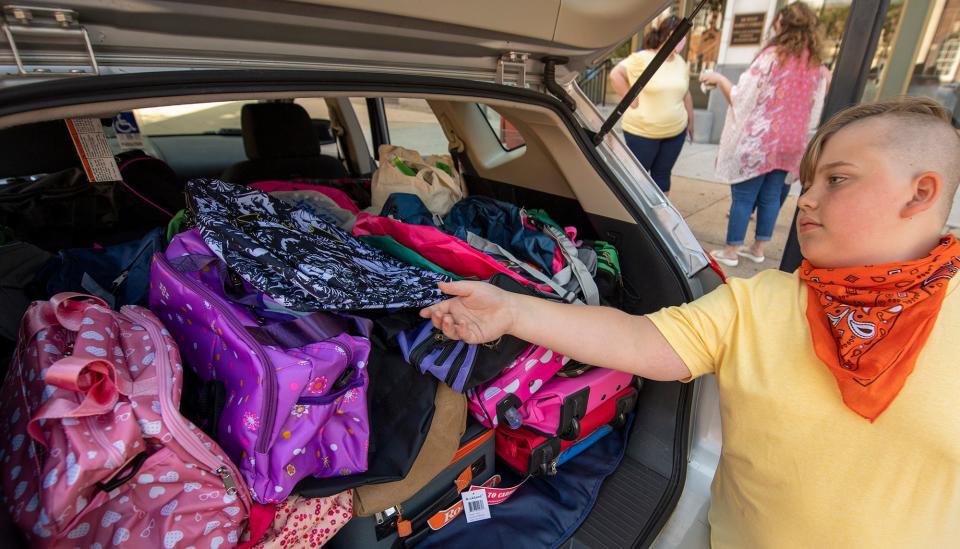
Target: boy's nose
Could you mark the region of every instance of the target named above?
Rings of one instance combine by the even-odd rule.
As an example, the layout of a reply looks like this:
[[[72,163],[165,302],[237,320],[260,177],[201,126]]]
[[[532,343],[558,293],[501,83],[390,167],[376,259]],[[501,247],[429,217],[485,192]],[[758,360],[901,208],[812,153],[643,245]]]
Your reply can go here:
[[[812,210],[816,208],[817,202],[815,195],[815,191],[811,186],[801,193],[798,199],[798,208],[802,210]]]

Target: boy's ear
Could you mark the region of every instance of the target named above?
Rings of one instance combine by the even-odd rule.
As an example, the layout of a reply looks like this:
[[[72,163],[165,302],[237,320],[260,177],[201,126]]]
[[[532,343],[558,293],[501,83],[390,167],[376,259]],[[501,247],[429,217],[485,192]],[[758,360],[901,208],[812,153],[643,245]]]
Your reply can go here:
[[[938,208],[940,203],[943,198],[944,186],[944,181],[942,176],[936,172],[925,172],[914,178],[911,185],[913,193],[911,198],[902,211],[901,216],[905,218],[909,218],[917,215],[923,212]]]

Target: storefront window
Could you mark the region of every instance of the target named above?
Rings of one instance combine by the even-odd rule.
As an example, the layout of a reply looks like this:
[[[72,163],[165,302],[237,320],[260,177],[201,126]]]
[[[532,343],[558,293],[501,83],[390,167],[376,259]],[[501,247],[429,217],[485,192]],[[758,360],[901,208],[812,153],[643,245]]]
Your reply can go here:
[[[960,0],[938,0],[932,7],[933,11],[926,29],[922,37],[917,59],[907,92],[910,95],[926,96],[935,99],[956,113],[960,110],[958,98],[960,91],[960,18]]]
[[[705,69],[713,69],[717,63],[721,41],[721,32],[725,7],[725,0],[710,0],[693,20],[688,43],[687,59],[689,63],[691,74],[699,75]]]

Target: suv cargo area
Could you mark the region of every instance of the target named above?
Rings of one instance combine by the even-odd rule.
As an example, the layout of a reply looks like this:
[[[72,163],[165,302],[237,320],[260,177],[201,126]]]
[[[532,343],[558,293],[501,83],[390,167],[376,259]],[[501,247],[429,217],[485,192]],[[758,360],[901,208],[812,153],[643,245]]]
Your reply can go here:
[[[15,350],[21,318],[30,302],[51,299],[52,281],[67,269],[62,250],[95,250],[137,241],[159,228],[159,249],[141,248],[162,256],[170,237],[198,222],[188,190],[221,179],[242,190],[257,182],[299,182],[333,188],[357,207],[350,220],[391,213],[371,210],[371,185],[378,185],[376,171],[395,161],[378,153],[389,144],[427,155],[451,155],[441,168],[458,174],[466,197],[486,197],[530,211],[542,210],[578,244],[604,241],[616,250],[622,275],[604,295],[602,303],[638,315],[694,299],[720,282],[716,274],[700,265],[690,273],[658,230],[664,221],[651,218],[649,180],[627,180],[593,144],[566,104],[546,94],[520,88],[419,76],[260,70],[169,72],[74,79],[12,87],[0,92],[0,197],[0,275],[3,279],[2,328],[2,365],[5,373]],[[533,531],[526,543],[590,548],[647,546],[654,540],[678,500],[685,475],[696,385],[638,380],[638,393],[608,437],[606,451],[624,455],[612,473],[578,485],[584,494],[569,500],[578,508],[561,515],[563,526],[537,524],[556,520],[550,511],[508,514],[508,504],[492,507],[490,520],[454,526],[413,536],[406,543],[428,545],[448,528],[462,528],[457,546],[509,543],[516,532]],[[122,180],[88,181],[90,158],[81,158],[75,143],[78,124],[93,124],[110,148],[106,163],[114,162]],[[149,276],[126,269],[105,284],[85,283],[81,272],[70,291],[110,295],[119,308],[129,283],[145,284]],[[29,546],[9,517],[31,494],[12,498],[4,480],[7,537]],[[539,502],[550,501],[542,492],[576,466],[576,457],[556,467],[555,475],[538,476]],[[180,411],[199,426],[214,420],[209,409],[185,398]],[[394,525],[412,517],[392,507],[376,514],[376,523]],[[489,467],[506,479],[523,480],[498,460]],[[533,489],[525,485],[510,498],[514,509]],[[467,418],[467,434],[485,431],[471,412]],[[371,431],[377,429],[376,407],[369,401]],[[384,312],[349,310],[376,320]],[[174,217],[185,220],[180,229],[167,228]],[[564,494],[556,494],[556,508],[568,504]],[[131,266],[141,259],[135,254],[125,259]],[[213,440],[226,436],[212,427]],[[138,304],[148,306],[145,289]],[[185,363],[184,370],[206,366]],[[131,137],[130,122],[140,130]]]

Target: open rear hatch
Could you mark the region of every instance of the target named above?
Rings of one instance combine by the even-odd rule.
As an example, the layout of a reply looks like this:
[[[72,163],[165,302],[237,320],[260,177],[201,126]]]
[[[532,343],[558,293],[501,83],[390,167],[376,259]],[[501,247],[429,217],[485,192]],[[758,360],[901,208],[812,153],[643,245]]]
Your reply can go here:
[[[421,83],[413,85],[409,76],[443,76],[503,83],[507,80],[537,82],[545,57],[563,57],[567,68],[576,72],[592,64],[634,32],[663,6],[657,1],[631,0],[532,0],[525,2],[498,0],[481,3],[346,1],[227,2],[73,1],[32,3],[30,8],[5,8],[8,49],[0,48],[0,71],[10,75],[68,76],[79,74],[116,74],[205,68],[316,69],[409,75],[397,78],[394,91],[412,95],[437,92]],[[625,460],[599,493],[596,508],[571,541],[570,546],[613,547],[650,543],[676,501],[684,475],[692,387],[673,383],[652,383],[645,385]],[[632,312],[647,312],[647,308],[683,301],[692,297],[682,275],[664,259],[663,245],[636,224],[588,216],[598,236],[619,231],[631,249],[624,271],[632,271],[645,298]],[[463,83],[462,90],[504,101],[540,102],[539,98],[498,96],[506,88]],[[528,189],[497,180],[496,187],[504,196],[536,196]],[[246,86],[221,81],[222,94],[235,84],[238,91],[264,85],[250,75]],[[567,117],[561,116],[582,149],[590,143]],[[543,205],[559,209],[563,200],[543,195]],[[0,77],[0,87],[34,80]],[[456,81],[442,81],[447,95],[457,95]],[[573,198],[570,210],[588,215]],[[563,115],[549,99],[542,105]],[[61,113],[69,117],[70,106],[60,103]],[[596,167],[611,181],[607,167]],[[595,165],[599,157],[587,154]],[[226,71],[211,71],[227,78]]]
[[[108,3],[95,0],[66,0],[55,2],[30,2],[21,7],[5,6],[6,33],[16,48],[0,47],[0,64],[6,74],[22,73],[39,75],[109,73],[153,67],[228,68],[358,68],[451,76],[468,74],[494,80],[505,59],[507,72],[518,63],[525,64],[528,73],[537,73],[536,62],[547,56],[566,58],[568,70],[579,71],[595,63],[654,16],[663,4],[656,0],[492,0],[477,2],[362,0],[316,1],[312,0],[235,2],[203,0],[189,3],[154,0],[126,0]]]

